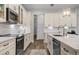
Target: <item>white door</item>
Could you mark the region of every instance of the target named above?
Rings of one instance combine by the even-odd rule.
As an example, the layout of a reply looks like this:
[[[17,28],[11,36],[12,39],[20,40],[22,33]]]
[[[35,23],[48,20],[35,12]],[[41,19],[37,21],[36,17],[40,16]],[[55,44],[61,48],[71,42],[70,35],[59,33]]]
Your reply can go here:
[[[37,17],[37,39],[44,39],[44,14],[39,14]]]

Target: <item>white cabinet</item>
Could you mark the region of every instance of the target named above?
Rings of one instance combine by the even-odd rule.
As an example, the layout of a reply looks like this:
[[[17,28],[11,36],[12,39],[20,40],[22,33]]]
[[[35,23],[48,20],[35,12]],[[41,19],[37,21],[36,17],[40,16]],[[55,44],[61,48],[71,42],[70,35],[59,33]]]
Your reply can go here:
[[[20,24],[23,24],[28,26],[29,25],[26,25],[30,23],[28,21],[31,19],[28,19],[29,15],[27,12],[27,10],[21,5],[19,5],[19,14],[18,12],[19,19],[18,20]]]
[[[76,27],[76,14],[75,13],[71,13],[71,15],[69,16],[62,16],[64,15],[60,14],[60,25],[64,25],[62,26],[67,25],[68,27],[72,27],[70,26],[75,27]]]
[[[45,26],[51,25],[52,26],[56,26],[56,28],[59,24],[59,18],[58,14],[52,13],[46,13],[45,16]]]
[[[47,37],[47,33],[44,33],[44,37],[45,35],[44,39],[44,43],[47,43],[48,41]]]
[[[12,10],[16,12],[18,15],[19,11],[18,8],[19,10],[19,5],[17,4],[9,4],[8,7]]]
[[[48,43],[47,42],[47,47],[51,55],[53,55],[53,43],[52,39],[53,39],[51,36],[47,35]]]
[[[79,50],[78,49],[76,53],[77,53],[78,56],[79,54]]]
[[[15,40],[17,39],[11,39],[11,40],[1,43],[0,44],[0,55],[15,55],[16,51],[15,48],[16,50],[16,43],[15,45],[16,41]]]
[[[29,33],[25,35],[24,42],[24,51],[29,45],[29,44],[33,42],[33,35],[30,33]]]
[[[0,4],[0,9],[1,7],[0,14],[0,22],[6,22],[6,5],[4,4]]]
[[[74,49],[63,43],[61,43],[61,55],[75,55],[76,53]]]
[[[61,25],[63,26],[66,25],[69,27],[74,26],[72,27],[76,27],[77,20],[75,19],[77,19],[76,14],[75,12],[72,12],[70,16],[62,16],[64,15],[60,12],[56,13],[58,12],[54,13],[45,13],[45,26],[48,26],[49,25],[57,27]]]

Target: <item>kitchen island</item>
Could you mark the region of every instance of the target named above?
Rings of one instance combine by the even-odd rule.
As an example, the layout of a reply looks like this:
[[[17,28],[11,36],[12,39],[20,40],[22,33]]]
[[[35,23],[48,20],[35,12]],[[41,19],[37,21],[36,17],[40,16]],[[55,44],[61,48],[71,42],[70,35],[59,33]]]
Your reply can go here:
[[[79,54],[79,35],[69,34],[67,36],[54,36],[53,34],[50,33],[47,33],[47,36],[49,36],[50,38],[47,38],[47,39],[50,44],[52,48],[48,48],[50,51],[51,54],[53,54],[54,50],[53,50],[54,48],[53,47],[54,45],[53,44],[54,42],[53,41],[55,39],[55,40],[58,40],[60,42],[60,54],[62,54],[62,55],[75,55],[75,54]],[[52,43],[50,43],[52,41]],[[51,39],[51,40],[50,40]],[[49,42],[50,41],[50,42]],[[48,45],[49,46],[49,45]],[[51,52],[52,52],[52,53]]]

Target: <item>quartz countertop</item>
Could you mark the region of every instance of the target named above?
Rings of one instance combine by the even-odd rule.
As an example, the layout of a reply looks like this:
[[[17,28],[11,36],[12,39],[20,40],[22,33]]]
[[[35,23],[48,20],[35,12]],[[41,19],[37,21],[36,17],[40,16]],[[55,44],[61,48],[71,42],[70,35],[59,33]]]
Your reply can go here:
[[[17,37],[0,37],[0,43],[4,42],[8,40],[15,39]]]
[[[63,43],[73,48],[74,49],[79,50],[79,35],[69,34],[66,36],[54,36],[53,34],[49,33],[47,34],[54,38]]]

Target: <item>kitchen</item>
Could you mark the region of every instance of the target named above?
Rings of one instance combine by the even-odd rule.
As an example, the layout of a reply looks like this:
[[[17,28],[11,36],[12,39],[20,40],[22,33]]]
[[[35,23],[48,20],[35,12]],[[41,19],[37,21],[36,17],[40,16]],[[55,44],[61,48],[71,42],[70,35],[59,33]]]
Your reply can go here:
[[[79,11],[78,13],[79,9],[78,4],[0,4],[0,55],[78,55],[79,53],[79,45],[78,41],[79,43],[78,37],[79,39],[79,19],[78,21],[79,17]]]

